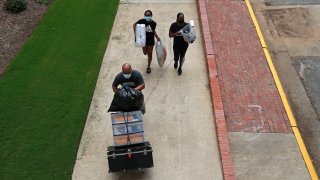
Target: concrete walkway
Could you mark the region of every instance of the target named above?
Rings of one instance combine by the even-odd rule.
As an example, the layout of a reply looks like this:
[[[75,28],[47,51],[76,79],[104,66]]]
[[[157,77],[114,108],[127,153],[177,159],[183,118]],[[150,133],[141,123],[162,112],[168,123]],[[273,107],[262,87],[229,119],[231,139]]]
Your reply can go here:
[[[215,123],[212,108],[210,90],[208,86],[208,76],[203,44],[199,24],[198,14],[195,0],[167,0],[160,3],[156,0],[152,1],[124,0],[120,4],[98,79],[96,88],[79,148],[72,178],[77,180],[100,179],[172,179],[177,180],[192,179],[222,179],[222,170],[220,161],[215,128]],[[126,62],[131,63],[134,69],[140,70],[145,78],[146,88],[143,92],[145,97],[147,112],[144,116],[145,137],[151,144],[154,150],[154,168],[138,171],[133,171],[122,173],[108,173],[108,163],[106,155],[107,147],[113,144],[110,116],[107,112],[108,107],[112,101],[113,95],[111,84],[117,73],[121,71],[121,65]],[[147,57],[143,55],[141,49],[133,46],[133,39],[132,24],[142,16],[146,9],[152,9],[154,20],[158,23],[157,31],[167,48],[168,52],[167,60],[163,68],[159,68],[154,55],[151,74],[146,74],[145,70],[147,62]],[[199,39],[190,46],[186,55],[186,61],[183,68],[183,74],[179,77],[173,67],[172,41],[168,36],[168,30],[171,23],[175,21],[176,15],[180,11],[185,13],[185,20],[194,19]]]

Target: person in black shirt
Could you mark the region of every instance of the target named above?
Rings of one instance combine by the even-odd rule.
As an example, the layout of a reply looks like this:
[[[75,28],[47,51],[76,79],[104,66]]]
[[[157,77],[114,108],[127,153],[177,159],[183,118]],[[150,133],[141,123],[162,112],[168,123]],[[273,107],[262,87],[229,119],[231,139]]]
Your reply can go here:
[[[116,93],[118,90],[118,86],[121,85],[122,87],[127,86],[128,86],[137,90],[142,91],[145,87],[144,79],[143,78],[140,72],[136,70],[132,70],[131,65],[127,63],[124,63],[122,67],[122,72],[119,73],[115,78],[112,84],[112,88],[114,93]],[[143,104],[141,108],[141,111],[144,115],[146,111],[145,104],[143,101]]]
[[[184,22],[184,14],[180,12],[180,13],[177,14],[177,17],[176,22],[172,23],[169,30],[169,36],[170,38],[174,38],[173,48],[174,54],[174,69],[178,68],[178,73],[180,76],[182,73],[182,66],[185,60],[185,55],[188,48],[188,43],[184,41],[180,31],[183,27],[187,25],[188,24]],[[180,63],[179,68],[178,67],[178,62],[180,59]]]
[[[114,92],[114,93],[118,90],[118,86],[121,85],[122,87],[127,86],[128,86],[137,90],[142,90],[146,87],[145,86],[144,80],[140,72],[136,70],[132,70],[131,65],[127,63],[124,63],[122,67],[122,72],[119,73],[115,78],[112,84],[112,88]]]
[[[151,67],[150,67],[152,60],[152,55],[154,44],[155,44],[154,37],[156,37],[159,42],[160,40],[160,39],[155,30],[156,28],[157,23],[156,22],[152,20],[152,13],[150,10],[146,10],[144,14],[144,18],[139,20],[135,23],[133,25],[133,29],[135,34],[136,26],[138,24],[145,24],[146,30],[146,43],[145,47],[142,48],[144,55],[147,55],[148,57],[148,65],[146,71],[146,73],[151,73]]]

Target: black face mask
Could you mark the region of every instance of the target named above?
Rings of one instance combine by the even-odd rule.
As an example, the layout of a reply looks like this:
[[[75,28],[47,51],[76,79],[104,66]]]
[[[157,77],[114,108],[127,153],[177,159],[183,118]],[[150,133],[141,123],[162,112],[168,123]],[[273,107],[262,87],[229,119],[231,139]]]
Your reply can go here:
[[[178,20],[179,25],[180,24],[183,24],[184,22],[184,20]]]

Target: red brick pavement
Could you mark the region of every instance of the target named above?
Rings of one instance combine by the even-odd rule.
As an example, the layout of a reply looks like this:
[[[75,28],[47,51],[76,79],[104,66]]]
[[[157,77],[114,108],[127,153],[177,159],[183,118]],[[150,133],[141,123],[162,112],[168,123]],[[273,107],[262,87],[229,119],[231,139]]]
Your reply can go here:
[[[247,8],[244,1],[240,0],[197,0],[200,19],[205,46],[205,52],[207,60],[211,90],[217,133],[220,154],[224,179],[232,180],[235,179],[231,152],[228,137],[228,131],[261,132],[279,132],[292,133],[289,121],[265,57],[258,37]]]
[[[279,132],[290,133],[292,132],[288,118],[277,89],[255,29],[247,8],[245,2],[241,0],[206,0],[206,6],[207,14],[212,40],[206,43],[213,43],[213,51],[209,48],[208,53],[213,52],[216,63],[218,77],[221,91],[222,103],[228,131],[261,132]],[[207,29],[203,28],[204,32]]]
[[[209,76],[211,91],[213,104],[214,104],[213,108],[214,112],[217,131],[217,135],[219,148],[221,160],[223,175],[225,180],[231,180],[235,179],[234,174],[233,165],[231,157],[231,151],[228,138],[227,126],[226,123],[224,109],[223,109],[221,93],[220,89],[220,85],[217,74],[217,68],[212,43],[212,38],[210,33],[210,29],[207,14],[207,10],[205,0],[198,0],[197,2],[203,35],[205,46],[205,52],[207,61]]]

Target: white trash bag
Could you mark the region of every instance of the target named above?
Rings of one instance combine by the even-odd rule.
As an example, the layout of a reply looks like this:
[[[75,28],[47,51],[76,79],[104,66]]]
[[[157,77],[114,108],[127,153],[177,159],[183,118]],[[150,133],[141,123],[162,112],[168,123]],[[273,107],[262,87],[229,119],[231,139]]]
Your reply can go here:
[[[167,55],[166,49],[162,43],[161,41],[157,41],[156,46],[156,53],[159,66],[162,67],[164,64],[166,59],[166,55]]]
[[[189,43],[193,43],[194,42],[196,38],[196,34],[194,26],[194,24],[193,20],[189,20],[191,21],[184,27],[180,30],[181,33],[185,41]]]
[[[135,40],[135,46],[138,47],[144,47],[146,43],[146,29],[145,24],[138,24],[137,23],[136,28],[135,35],[136,33]]]

